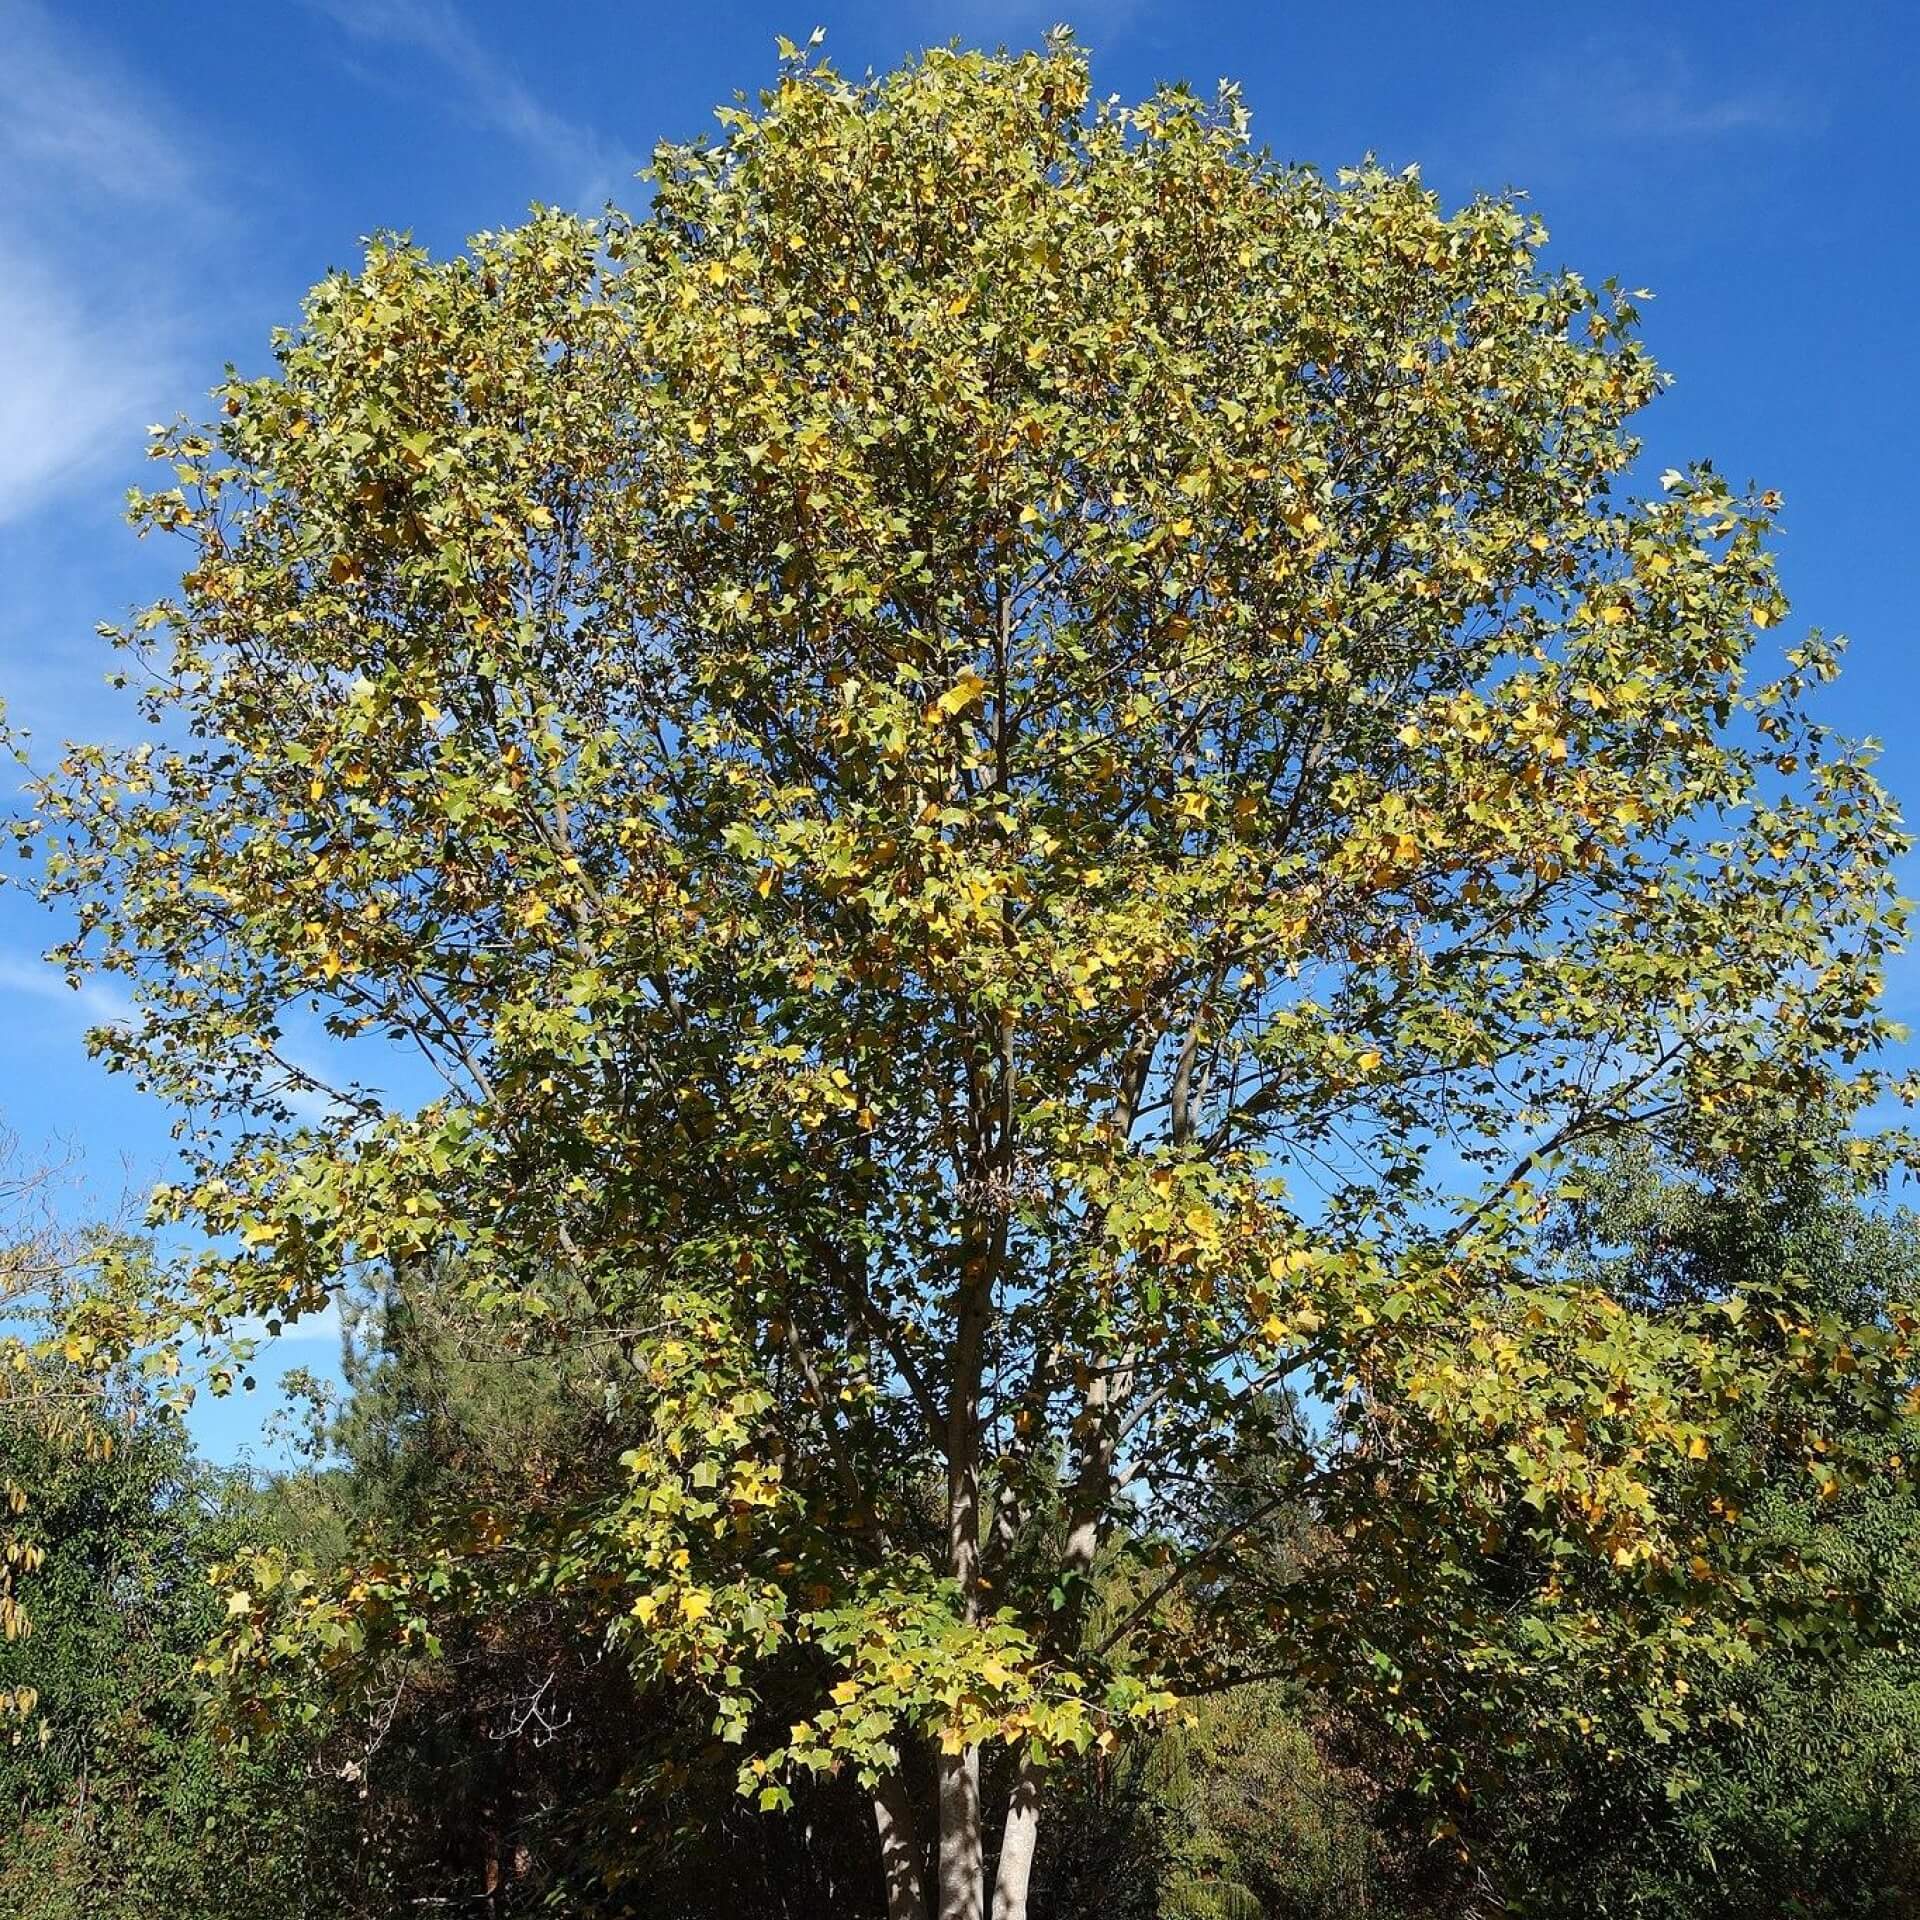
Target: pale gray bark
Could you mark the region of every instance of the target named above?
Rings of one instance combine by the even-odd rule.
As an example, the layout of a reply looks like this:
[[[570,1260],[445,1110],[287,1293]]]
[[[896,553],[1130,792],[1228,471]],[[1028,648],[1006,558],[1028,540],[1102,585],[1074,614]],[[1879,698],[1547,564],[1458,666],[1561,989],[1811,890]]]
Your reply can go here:
[[[911,1798],[898,1774],[884,1777],[874,1791],[873,1804],[886,1896],[888,1920],[926,1920],[926,1902],[922,1879],[922,1869]]]
[[[1026,1920],[1029,1885],[1036,1847],[1041,1787],[1040,1773],[1030,1756],[1024,1756],[1009,1803],[995,1881],[992,1920]]]
[[[940,1830],[939,1849],[939,1920],[984,1920],[984,1852],[981,1811],[978,1747],[970,1747],[959,1754],[940,1754],[938,1761]]]

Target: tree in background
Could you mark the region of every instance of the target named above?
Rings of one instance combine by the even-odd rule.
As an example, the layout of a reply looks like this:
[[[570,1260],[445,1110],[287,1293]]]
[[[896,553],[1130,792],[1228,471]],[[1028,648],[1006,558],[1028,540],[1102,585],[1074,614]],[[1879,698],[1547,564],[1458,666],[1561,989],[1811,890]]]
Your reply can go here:
[[[216,1745],[195,1665],[223,1609],[207,1568],[245,1545],[268,1542],[240,1486],[194,1461],[181,1424],[113,1391],[91,1389],[88,1432],[41,1422],[0,1424],[0,1474],[34,1492],[15,1525],[34,1551],[21,1576],[19,1598],[31,1628],[0,1643],[0,1692],[27,1702],[0,1744],[0,1908],[25,1920],[126,1920],[161,1912],[192,1920],[263,1920],[292,1913],[355,1914],[346,1894],[357,1869],[339,1783],[316,1776],[292,1741],[266,1762],[239,1764]],[[75,1381],[45,1362],[49,1395],[71,1393]]]
[[[1329,1763],[1298,1718],[1271,1688],[1252,1688],[1207,1700],[1187,1725],[1168,1731],[1145,1761],[1166,1809],[1167,1859],[1160,1869],[1157,1910],[1167,1920],[1316,1920],[1321,1916],[1362,1916],[1381,1911],[1378,1850],[1362,1792]]]
[[[103,1458],[112,1437],[96,1418],[101,1390],[93,1342],[84,1335],[58,1339],[60,1321],[75,1294],[88,1290],[91,1270],[113,1238],[103,1227],[76,1229],[65,1222],[56,1203],[61,1167],[25,1161],[13,1136],[0,1129],[0,1450],[0,1644],[19,1641],[32,1629],[20,1592],[43,1565],[42,1529],[30,1512],[38,1491],[29,1465],[73,1452]],[[30,1685],[0,1685],[0,1736],[10,1737],[33,1718],[38,1702]],[[137,1272],[122,1248],[116,1267]]]
[[[491,1583],[486,1609],[439,1615],[433,1660],[395,1659],[377,1634],[363,1680],[374,1709],[359,1720],[337,1715],[316,1728],[324,1768],[358,1783],[354,1849],[381,1864],[369,1912],[399,1911],[431,1899],[464,1900],[494,1915],[554,1910],[583,1915],[668,1911],[690,1920],[860,1912],[876,1893],[869,1826],[850,1781],[806,1791],[793,1819],[753,1809],[736,1791],[737,1751],[714,1738],[698,1703],[670,1688],[647,1687],[603,1640],[604,1613],[572,1589],[537,1579]],[[370,1562],[459,1524],[539,1531],[605,1479],[607,1362],[597,1351],[501,1354],[488,1316],[467,1311],[451,1288],[390,1282],[349,1316],[344,1393],[310,1380],[306,1459],[263,1492],[268,1537],[300,1541],[305,1565],[361,1575]],[[247,1724],[243,1742],[262,1756],[280,1751],[282,1733],[263,1718]]]
[[[137,523],[188,543],[181,588],[121,636],[152,740],[73,750],[37,789],[45,888],[78,917],[66,964],[125,975],[140,1012],[96,1049],[180,1109],[189,1170],[156,1212],[205,1236],[142,1311],[93,1317],[102,1346],[301,1313],[371,1266],[454,1296],[504,1355],[595,1356],[601,1426],[565,1499],[526,1510],[449,1497],[393,1548],[323,1576],[259,1554],[233,1567],[222,1662],[240,1696],[303,1714],[533,1593],[700,1721],[768,1810],[822,1779],[868,1796],[890,1912],[1024,1916],[1042,1810],[1071,1757],[1255,1676],[1316,1684],[1384,1718],[1447,1795],[1479,1729],[1685,1723],[1698,1674],[1737,1663],[1766,1618],[1850,1597],[1742,1546],[1754,1462],[1804,1458],[1846,1495],[1893,1478],[1912,1327],[1723,1297],[1653,1311],[1607,1274],[1541,1275],[1532,1233],[1570,1148],[1643,1131],[1738,1151],[1805,1104],[1850,1116],[1874,1097],[1897,825],[1865,762],[1808,711],[1833,652],[1807,637],[1766,677],[1755,649],[1786,612],[1765,547],[1771,510],[1701,469],[1628,501],[1626,420],[1659,389],[1627,297],[1541,266],[1539,225],[1504,199],[1445,215],[1417,179],[1366,169],[1332,183],[1255,151],[1236,97],[1091,105],[1083,60],[1060,40],[1031,57],[941,53],[858,85],[798,52],[714,142],[662,150],[644,219],[537,216],[444,265],[394,241],[315,289],[271,376],[226,385],[218,427],[161,434],[169,484],[135,501]]]
[[[1726,1920],[1779,1913],[1901,1919],[1914,1913],[1920,1862],[1920,1668],[1911,1634],[1920,1615],[1920,1531],[1913,1493],[1852,1490],[1789,1456],[1757,1464],[1748,1552],[1876,1600],[1874,1609],[1844,1623],[1826,1615],[1778,1621],[1753,1657],[1701,1689],[1683,1726],[1611,1725],[1602,1739],[1549,1755],[1482,1755],[1475,1770],[1504,1784],[1475,1805],[1476,1849],[1514,1912],[1629,1914],[1655,1920]],[[1563,1272],[1594,1279],[1658,1312],[1703,1300],[1792,1299],[1801,1313],[1869,1325],[1899,1311],[1920,1269],[1920,1229],[1909,1212],[1872,1213],[1819,1169],[1820,1120],[1807,1113],[1790,1151],[1704,1165],[1677,1163],[1638,1146],[1589,1164],[1550,1226],[1550,1255]]]

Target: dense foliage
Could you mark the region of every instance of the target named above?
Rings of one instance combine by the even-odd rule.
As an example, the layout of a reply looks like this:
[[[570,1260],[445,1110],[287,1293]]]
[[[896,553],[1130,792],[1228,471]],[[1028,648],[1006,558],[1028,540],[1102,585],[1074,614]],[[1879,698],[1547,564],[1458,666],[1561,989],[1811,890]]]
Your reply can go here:
[[[1660,388],[1628,297],[1544,266],[1539,223],[1502,198],[1447,214],[1413,175],[1316,176],[1253,149],[1235,95],[1096,104],[1075,49],[1019,57],[943,52],[856,85],[798,51],[713,142],[661,150],[644,217],[537,215],[444,264],[391,239],[316,288],[269,375],[225,384],[218,423],[163,431],[136,523],[186,543],[181,587],[116,638],[147,732],[135,747],[75,746],[36,783],[28,850],[72,929],[65,966],[123,976],[137,1011],[92,1044],[179,1110],[184,1174],[154,1200],[164,1261],[103,1261],[104,1290],[69,1323],[78,1364],[151,1363],[358,1290],[376,1298],[382,1358],[319,1437],[349,1464],[279,1491],[304,1516],[227,1556],[208,1679],[239,1752],[298,1751],[381,1808],[353,1870],[511,1904],[783,1899],[975,1920],[1080,1897],[1064,1861],[1103,1806],[1140,1898],[1197,1917],[1359,1902],[1382,1881],[1372,1791],[1325,1772],[1325,1741],[1352,1740],[1459,1898],[1502,1857],[1489,1790],[1551,1782],[1764,1710],[1763,1658],[1844,1669],[1893,1639],[1901,1572],[1868,1528],[1910,1482],[1914,1322],[1904,1283],[1847,1291],[1785,1257],[1664,1264],[1586,1205],[1570,1155],[1625,1142],[1738,1196],[1828,1179],[1843,1200],[1902,1149],[1848,1130],[1883,1091],[1881,965],[1902,931],[1893,807],[1814,707],[1835,655],[1815,636],[1767,657],[1786,608],[1766,546],[1774,507],[1698,468],[1631,498],[1629,420]],[[1252,1781],[1301,1841],[1276,1857]],[[1848,1552],[1800,1537],[1849,1517]]]
[[[96,1409],[89,1430],[15,1422],[0,1424],[0,1475],[32,1492],[17,1525],[36,1555],[21,1583],[26,1628],[0,1643],[0,1692],[33,1703],[8,1723],[0,1765],[0,1909],[36,1920],[129,1920],[157,1913],[258,1920],[332,1907],[324,1848],[309,1859],[309,1839],[333,1836],[297,1758],[245,1765],[218,1749],[196,1668],[222,1607],[206,1570],[242,1543],[266,1540],[238,1487],[194,1462],[180,1426],[124,1403]],[[44,1383],[51,1394],[71,1385],[56,1377]]]
[[[0,1651],[0,1687],[33,1689],[38,1717],[0,1758],[0,1799],[20,1820],[0,1851],[0,1894],[27,1920],[167,1911],[194,1920],[299,1912],[381,1920],[437,1900],[492,1913],[671,1914],[690,1920],[788,1920],[878,1912],[881,1896],[856,1795],[830,1785],[792,1814],[755,1813],[735,1795],[726,1750],[669,1693],[640,1697],[623,1662],[590,1657],[551,1606],[534,1599],[446,1644],[433,1664],[393,1663],[369,1715],[257,1740],[247,1752],[217,1741],[197,1667],[223,1608],[206,1572],[245,1542],[295,1541],[315,1564],[359,1566],[379,1541],[409,1539],[456,1487],[530,1513],[586,1470],[600,1387],[589,1369],[504,1359],[475,1342],[486,1322],[447,1316],[443,1292],[386,1289],[354,1316],[342,1395],[311,1383],[293,1466],[258,1484],[195,1467],[177,1423],[122,1405],[108,1450],[11,1431],[0,1465],[37,1494],[28,1525],[50,1551],[24,1585],[37,1631]],[[1061,1920],[1342,1920],[1346,1916],[1598,1915],[1629,1920],[1764,1920],[1796,1914],[1911,1920],[1920,1879],[1920,1659],[1906,1637],[1920,1605],[1920,1518],[1909,1499],[1834,1504],[1793,1471],[1764,1493],[1766,1550],[1849,1566],[1887,1611],[1846,1653],[1780,1642],[1697,1702],[1683,1727],[1621,1727],[1607,1748],[1466,1756],[1481,1788],[1458,1813],[1473,1842],[1468,1864],[1433,1839],[1431,1811],[1411,1784],[1423,1749],[1314,1695],[1247,1687],[1201,1702],[1192,1717],[1071,1768],[1035,1866],[1034,1910]],[[1632,1155],[1591,1167],[1552,1227],[1549,1258],[1568,1264],[1627,1260],[1648,1288],[1677,1295],[1795,1268],[1809,1292],[1871,1320],[1911,1281],[1920,1233],[1904,1215],[1872,1215],[1805,1181],[1714,1185]]]
[[[1920,1650],[1910,1640],[1920,1615],[1920,1509],[1910,1488],[1862,1499],[1776,1461],[1754,1503],[1753,1551],[1774,1562],[1818,1568],[1877,1603],[1850,1624],[1838,1654],[1784,1620],[1754,1660],[1697,1694],[1686,1722],[1653,1741],[1618,1735],[1612,1751],[1588,1748],[1478,1804],[1476,1851],[1500,1861],[1507,1894],[1532,1912],[1671,1915],[1734,1916],[1767,1913],[1904,1916],[1920,1910]],[[1575,1268],[1614,1267],[1655,1304],[1783,1284],[1813,1311],[1871,1320],[1889,1312],[1920,1267],[1920,1230],[1910,1216],[1866,1213],[1800,1170],[1723,1164],[1709,1179],[1658,1165],[1641,1151],[1593,1167],[1554,1228],[1557,1258]]]

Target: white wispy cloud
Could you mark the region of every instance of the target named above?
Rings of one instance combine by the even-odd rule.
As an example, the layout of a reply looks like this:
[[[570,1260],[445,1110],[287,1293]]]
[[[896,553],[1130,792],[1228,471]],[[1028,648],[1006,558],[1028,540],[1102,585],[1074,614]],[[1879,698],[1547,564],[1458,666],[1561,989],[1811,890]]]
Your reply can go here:
[[[635,163],[632,154],[594,129],[550,108],[480,39],[450,0],[312,0],[313,6],[354,38],[367,43],[412,50],[432,62],[457,88],[460,108],[472,122],[510,139],[553,176],[576,206],[599,206],[631,176]]]
[[[132,997],[117,983],[95,979],[83,980],[77,988],[69,984],[61,970],[32,955],[0,949],[0,996],[24,997],[51,1004],[81,1026],[137,1026],[142,1017]],[[291,1076],[277,1096],[299,1117],[318,1123],[337,1118],[343,1110],[343,1102],[327,1090],[337,1083],[338,1070],[346,1065],[343,1049],[340,1058],[328,1064],[314,1059],[306,1051],[282,1044],[275,1055]]]
[[[180,329],[159,255],[168,226],[202,217],[190,169],[166,131],[164,112],[139,87],[29,0],[0,0],[0,523],[17,518],[42,505],[111,447],[136,447],[139,423],[178,388]]]
[[[1671,219],[1673,196],[1708,199],[1724,181],[1750,164],[1758,145],[1791,139],[1818,127],[1824,112],[1817,95],[1773,73],[1757,77],[1704,69],[1675,41],[1622,28],[1557,43],[1516,59],[1509,70],[1468,101],[1439,99],[1416,153],[1395,152],[1395,162],[1418,157],[1432,176],[1493,191],[1518,186],[1538,194],[1549,217],[1568,193],[1601,193],[1618,202],[1651,190],[1659,193]]]
[[[62,972],[35,956],[0,951],[0,995],[23,996],[57,1004],[88,1026],[128,1026],[139,1018],[131,998],[115,985],[97,981],[84,981],[77,989],[69,985]]]
[[[1759,86],[1730,86],[1702,74],[1682,49],[1646,42],[1629,49],[1594,41],[1575,57],[1564,56],[1527,74],[1524,85],[1534,123],[1555,128],[1561,137],[1591,142],[1698,145],[1734,136],[1790,133],[1806,127],[1814,116],[1808,104],[1774,82]]]
[[[138,421],[155,411],[177,376],[174,358],[164,340],[130,340],[124,317],[77,285],[45,251],[0,224],[0,522],[16,519],[44,501],[111,446],[137,446]]]
[[[269,1351],[292,1344],[319,1342],[338,1348],[343,1332],[343,1322],[337,1297],[330,1296],[325,1306],[290,1322],[280,1321],[280,1331],[274,1332],[266,1317],[250,1317],[237,1322],[232,1330],[235,1337],[255,1341]]]
[[[93,62],[58,32],[42,8],[24,0],[0,0],[0,41],[7,55],[0,63],[0,135],[12,162],[112,198],[165,205],[191,195],[193,177],[177,145],[164,133],[158,110],[142,98],[136,83]]]

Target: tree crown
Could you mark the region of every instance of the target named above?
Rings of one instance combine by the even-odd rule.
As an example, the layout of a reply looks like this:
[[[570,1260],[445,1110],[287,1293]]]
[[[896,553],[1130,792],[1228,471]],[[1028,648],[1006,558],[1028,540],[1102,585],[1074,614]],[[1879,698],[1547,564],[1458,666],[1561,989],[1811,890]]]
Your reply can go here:
[[[1662,1314],[1534,1268],[1537,1210],[1567,1149],[1637,1129],[1736,1152],[1809,1103],[1847,1114],[1874,1096],[1897,823],[1866,762],[1808,710],[1834,654],[1814,636],[1763,677],[1755,651],[1787,611],[1765,546],[1772,509],[1701,468],[1627,500],[1628,420],[1659,388],[1627,295],[1542,266],[1540,224],[1507,199],[1445,213],[1417,178],[1368,167],[1330,181],[1255,150],[1235,96],[1093,104],[1077,52],[941,53],[861,84],[799,56],[711,142],[661,150],[648,213],[590,223],[547,211],[443,264],[394,239],[316,288],[268,377],[228,382],[217,427],[162,435],[173,484],[135,499],[136,523],[188,541],[182,588],[118,636],[157,737],[132,751],[77,748],[39,790],[49,889],[80,916],[67,962],[131,975],[142,1014],[95,1046],[182,1107],[190,1169],[159,1209],[205,1234],[177,1293],[197,1325],[302,1311],[366,1264],[461,1293],[510,1342],[601,1346],[625,1473],[511,1562],[572,1595],[653,1671],[704,1684],[770,1797],[793,1764],[885,1774],[911,1731],[1048,1750],[1263,1663],[1375,1688],[1416,1724],[1459,1675],[1497,1699],[1567,1642],[1605,1649],[1674,1712],[1716,1596],[1750,1613],[1758,1575],[1728,1571],[1730,1435],[1759,1395],[1843,1369],[1863,1405],[1896,1402],[1907,1332],[1785,1315],[1786,1342],[1750,1343],[1718,1300]],[[234,1660],[289,1661],[303,1621],[336,1652],[478,1577],[503,1545],[464,1518],[419,1561],[323,1597],[268,1570],[235,1589]],[[1531,1644],[1453,1599],[1452,1573],[1506,1551]],[[1284,1507],[1312,1524],[1282,1583],[1241,1578]],[[1089,1605],[1095,1563],[1117,1567],[1124,1600]]]

